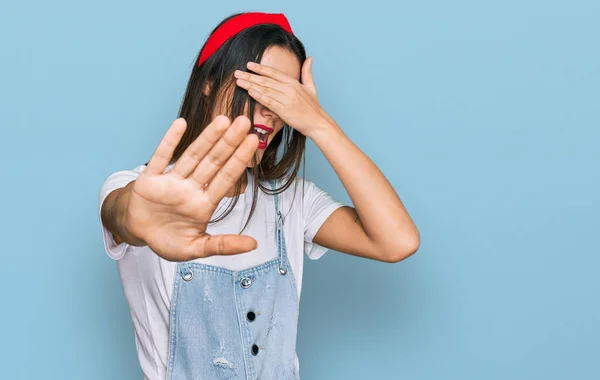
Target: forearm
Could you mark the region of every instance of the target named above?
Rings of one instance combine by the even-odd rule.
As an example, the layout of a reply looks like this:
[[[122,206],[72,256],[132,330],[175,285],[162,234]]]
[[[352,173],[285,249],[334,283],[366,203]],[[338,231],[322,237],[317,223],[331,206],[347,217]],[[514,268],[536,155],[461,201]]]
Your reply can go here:
[[[147,244],[144,241],[136,237],[129,232],[125,226],[124,220],[125,218],[127,207],[133,184],[133,181],[124,187],[114,190],[107,196],[102,205],[101,212],[101,216],[102,222],[111,233],[116,243],[118,244],[125,242],[130,245],[137,246],[143,246]]]
[[[417,229],[396,192],[380,170],[345,134],[342,130],[333,120],[329,119],[309,136],[320,149],[335,171],[351,199],[365,232],[374,245],[387,251],[401,250],[415,252],[419,245],[419,234]]]

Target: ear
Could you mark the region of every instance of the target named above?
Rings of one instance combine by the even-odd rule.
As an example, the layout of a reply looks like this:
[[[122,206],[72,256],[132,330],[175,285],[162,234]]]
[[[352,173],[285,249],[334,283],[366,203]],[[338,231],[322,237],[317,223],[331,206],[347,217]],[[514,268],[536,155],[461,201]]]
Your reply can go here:
[[[203,86],[202,92],[205,96],[209,96],[212,89],[212,82],[208,81],[207,82],[204,87]]]

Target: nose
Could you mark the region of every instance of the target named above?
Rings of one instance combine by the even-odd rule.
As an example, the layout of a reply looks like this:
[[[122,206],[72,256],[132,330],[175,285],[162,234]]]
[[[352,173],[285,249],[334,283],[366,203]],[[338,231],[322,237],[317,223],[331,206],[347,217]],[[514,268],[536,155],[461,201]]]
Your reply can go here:
[[[268,108],[261,105],[260,108],[260,115],[264,118],[274,120],[274,121],[278,119],[279,117],[277,114]]]

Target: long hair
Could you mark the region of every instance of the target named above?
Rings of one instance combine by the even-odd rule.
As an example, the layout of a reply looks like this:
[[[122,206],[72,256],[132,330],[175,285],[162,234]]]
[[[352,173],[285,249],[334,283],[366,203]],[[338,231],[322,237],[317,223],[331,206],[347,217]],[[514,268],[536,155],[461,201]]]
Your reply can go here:
[[[245,106],[248,102],[248,116],[253,126],[256,101],[249,96],[246,90],[235,85],[234,70],[246,71],[246,65],[249,61],[260,62],[266,49],[275,46],[285,49],[296,56],[301,66],[306,58],[305,48],[298,38],[274,24],[262,24],[247,28],[228,40],[212,55],[198,67],[198,61],[205,44],[196,57],[179,112],[179,116],[185,119],[188,126],[179,144],[175,149],[171,163],[177,161],[188,147],[200,134],[211,121],[213,111],[217,105],[217,100],[224,98],[229,107],[229,119],[233,120],[243,114]],[[266,149],[259,166],[255,156],[250,170],[255,179],[252,191],[253,201],[249,216],[241,231],[245,229],[256,208],[258,189],[269,194],[281,193],[289,187],[296,177],[304,156],[306,137],[286,124],[283,129],[276,135]],[[234,196],[225,211],[209,223],[215,223],[225,218],[233,209],[237,202],[245,179],[241,177],[234,187]],[[261,181],[276,180],[285,179],[282,186],[273,190],[262,185]],[[224,22],[239,14],[235,14],[225,19],[212,31],[211,36]],[[210,89],[208,96],[203,92],[207,85]]]

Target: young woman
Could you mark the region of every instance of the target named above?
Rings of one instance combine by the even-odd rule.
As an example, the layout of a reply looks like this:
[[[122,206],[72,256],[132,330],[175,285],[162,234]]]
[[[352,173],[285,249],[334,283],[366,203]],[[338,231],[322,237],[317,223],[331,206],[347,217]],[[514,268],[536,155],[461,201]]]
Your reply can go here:
[[[136,347],[145,379],[299,379],[299,368],[295,348],[304,254],[316,260],[328,249],[384,262],[397,262],[414,253],[419,245],[419,233],[391,185],[371,160],[359,150],[319,105],[311,71],[312,58],[306,59],[305,50],[283,14],[247,13],[231,16],[214,29],[200,52],[190,78],[178,117],[167,131],[148,164],[110,175],[102,187],[99,202],[106,251],[116,261],[134,325]],[[311,182],[297,176],[307,137],[313,140],[333,167],[355,206],[344,206]]]

